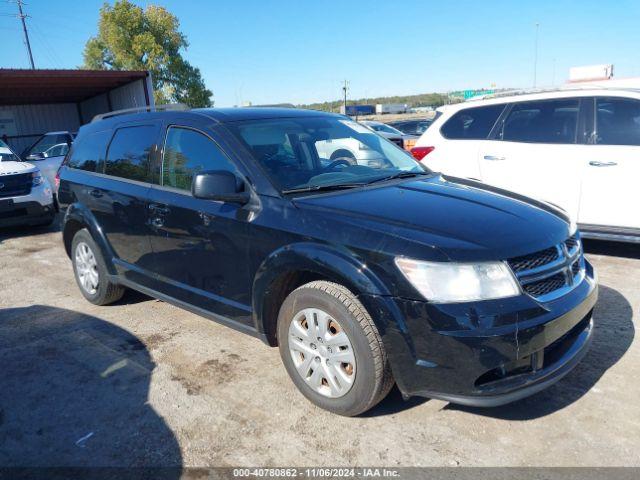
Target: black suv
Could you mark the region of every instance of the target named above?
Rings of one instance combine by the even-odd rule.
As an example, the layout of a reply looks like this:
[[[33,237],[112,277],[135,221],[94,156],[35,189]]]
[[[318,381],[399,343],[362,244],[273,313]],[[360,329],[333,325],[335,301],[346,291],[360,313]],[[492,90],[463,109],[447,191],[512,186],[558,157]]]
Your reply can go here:
[[[62,236],[83,296],[99,306],[118,300],[127,286],[257,337],[280,350],[285,367],[300,391],[315,404],[342,415],[360,414],[382,400],[395,382],[405,397],[418,394],[468,405],[493,406],[517,400],[547,387],[571,370],[586,352],[592,336],[591,314],[598,294],[593,268],[583,257],[580,236],[564,214],[554,207],[471,181],[447,177],[428,171],[403,150],[345,116],[296,109],[238,108],[113,114],[83,126],[60,172],[59,200],[66,209]],[[359,155],[336,156],[336,152],[357,150]]]

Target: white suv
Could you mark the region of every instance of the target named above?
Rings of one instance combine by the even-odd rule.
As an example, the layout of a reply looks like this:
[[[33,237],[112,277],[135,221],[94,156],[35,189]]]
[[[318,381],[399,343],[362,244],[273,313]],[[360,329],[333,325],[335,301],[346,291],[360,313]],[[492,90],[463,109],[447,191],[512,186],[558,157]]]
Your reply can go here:
[[[640,242],[640,212],[636,190],[640,176],[640,90],[599,88],[565,90],[498,97],[441,107],[437,118],[412,149],[412,155],[431,169],[454,176],[470,178],[560,206],[576,219],[584,237]]]
[[[5,143],[0,140],[0,227],[19,225],[48,225],[52,223],[56,212],[50,184],[35,165],[20,160]]]

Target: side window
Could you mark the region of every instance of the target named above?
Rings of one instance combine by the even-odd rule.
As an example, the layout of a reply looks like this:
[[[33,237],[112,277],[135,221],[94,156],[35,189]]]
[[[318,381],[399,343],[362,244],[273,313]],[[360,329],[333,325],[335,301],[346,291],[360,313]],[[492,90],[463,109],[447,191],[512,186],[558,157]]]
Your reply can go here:
[[[112,131],[108,130],[86,135],[74,144],[71,154],[66,165],[69,167],[93,172],[97,171],[97,166],[104,162],[107,146],[112,135]]]
[[[204,135],[191,129],[178,127],[170,127],[167,132],[162,168],[162,185],[190,191],[193,177],[198,173],[203,171],[220,170],[235,171],[234,166],[214,142]]]
[[[486,139],[504,108],[504,105],[493,105],[484,107],[478,107],[461,110],[453,115],[450,119],[445,122],[440,131],[445,138],[450,139],[466,139],[471,140]]]
[[[596,109],[597,124],[596,129],[597,135],[596,140],[596,144],[609,145],[640,145],[640,101],[635,99],[619,98],[610,97],[606,98],[601,97],[596,99],[597,104]]]
[[[521,142],[565,144],[572,144],[576,142],[576,136],[579,106],[579,98],[551,100],[544,101],[515,103],[504,122],[502,132],[502,140]]]
[[[113,176],[145,182],[151,182],[150,154],[156,141],[157,128],[153,126],[136,126],[134,127],[126,127],[116,130],[108,150],[105,168],[105,173]]]

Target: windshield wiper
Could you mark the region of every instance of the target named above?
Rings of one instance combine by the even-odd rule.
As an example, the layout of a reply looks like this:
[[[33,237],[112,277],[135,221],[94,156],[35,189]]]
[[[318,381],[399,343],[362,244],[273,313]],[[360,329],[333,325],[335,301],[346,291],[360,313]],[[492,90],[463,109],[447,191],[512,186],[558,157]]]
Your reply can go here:
[[[306,192],[327,191],[346,189],[360,187],[367,184],[365,183],[344,183],[342,184],[314,185],[310,186],[289,189],[281,191],[283,194],[302,193]]]
[[[367,183],[367,185],[384,181],[403,178],[408,178],[425,175],[430,175],[430,172],[410,172],[402,171],[389,176],[384,177],[373,180]]]

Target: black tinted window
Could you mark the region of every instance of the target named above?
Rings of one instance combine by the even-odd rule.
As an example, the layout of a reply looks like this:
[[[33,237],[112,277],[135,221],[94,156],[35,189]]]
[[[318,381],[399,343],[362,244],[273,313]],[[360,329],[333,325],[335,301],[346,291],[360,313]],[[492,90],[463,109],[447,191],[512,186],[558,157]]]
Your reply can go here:
[[[111,175],[128,179],[146,182],[150,181],[150,155],[152,148],[155,143],[157,128],[152,126],[138,126],[118,129],[115,133],[107,154],[105,173]]]
[[[193,177],[200,171],[220,170],[235,171],[234,167],[213,141],[201,133],[186,128],[172,127],[168,131],[165,146],[162,171],[163,185],[186,190],[190,190]]]
[[[504,105],[491,105],[493,106],[471,108],[462,110],[453,115],[441,128],[441,132],[445,138],[452,139],[483,139],[487,138],[499,116],[504,108]]]
[[[79,141],[74,144],[71,155],[66,166],[73,168],[96,172],[98,164],[104,162],[107,146],[112,135],[112,131],[108,130],[85,135]]]
[[[640,145],[640,101],[631,99],[617,98],[597,98],[597,133],[596,144],[619,145]]]
[[[547,101],[516,103],[505,120],[502,133],[502,140],[525,142],[565,144],[575,143],[579,104],[579,99],[567,99]]]

